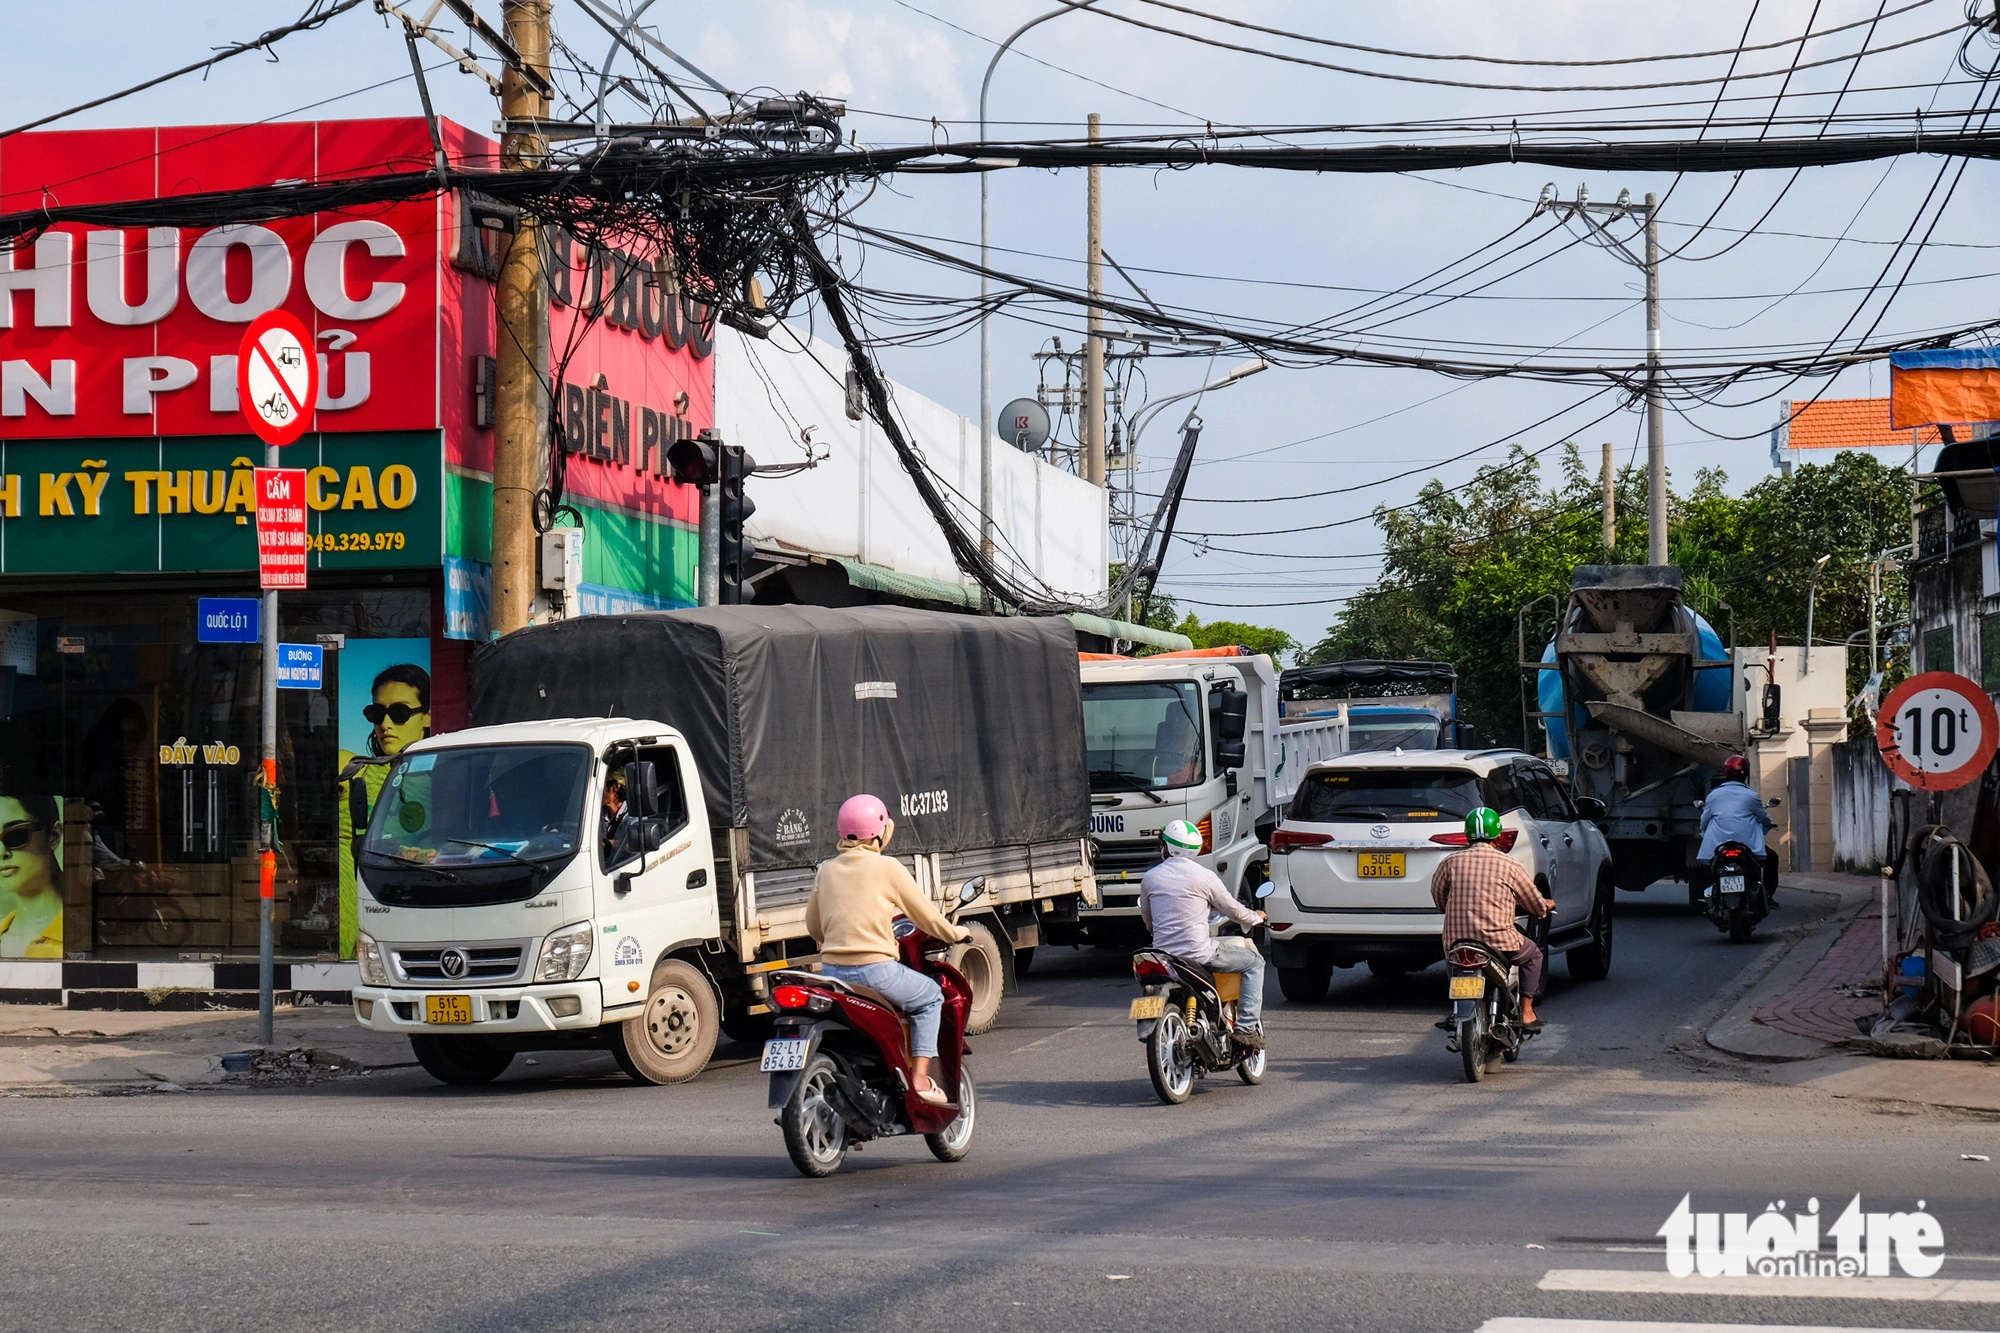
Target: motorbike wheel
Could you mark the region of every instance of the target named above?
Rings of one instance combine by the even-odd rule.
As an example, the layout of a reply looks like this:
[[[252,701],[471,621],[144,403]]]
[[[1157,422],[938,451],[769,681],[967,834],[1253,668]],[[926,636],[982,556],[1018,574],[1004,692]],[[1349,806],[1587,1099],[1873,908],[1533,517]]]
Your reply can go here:
[[[970,1069],[961,1063],[958,1092],[959,1115],[945,1130],[925,1135],[926,1145],[937,1159],[944,1162],[956,1162],[963,1159],[970,1151],[975,1126],[976,1110],[976,1091]]]
[[[1193,1056],[1188,1049],[1187,1027],[1178,1009],[1168,1008],[1158,1022],[1147,1044],[1148,1068],[1152,1084],[1162,1103],[1177,1105],[1189,1100],[1194,1080]]]
[[[1730,914],[1728,929],[1729,938],[1732,943],[1750,943],[1754,934],[1754,925],[1745,912],[1737,911]]]
[[[1260,1048],[1239,1061],[1236,1066],[1237,1075],[1244,1084],[1254,1086],[1262,1083],[1266,1073],[1268,1050]]]
[[[787,1151],[796,1168],[807,1177],[821,1178],[832,1174],[843,1164],[848,1145],[847,1127],[843,1116],[829,1096],[834,1084],[834,1065],[830,1059],[820,1054],[807,1064],[799,1083],[781,1113],[780,1120]]]
[[[1459,1021],[1457,1032],[1457,1042],[1463,1065],[1465,1077],[1468,1082],[1477,1083],[1483,1081],[1487,1064],[1486,1045],[1483,1027],[1476,1018]]]

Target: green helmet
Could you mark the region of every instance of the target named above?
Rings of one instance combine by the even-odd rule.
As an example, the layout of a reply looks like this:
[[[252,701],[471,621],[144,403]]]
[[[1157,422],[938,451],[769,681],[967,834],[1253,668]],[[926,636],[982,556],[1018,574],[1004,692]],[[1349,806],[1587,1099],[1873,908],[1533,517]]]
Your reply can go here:
[[[1161,838],[1169,850],[1170,855],[1197,855],[1202,849],[1202,836],[1196,825],[1184,819],[1172,821],[1161,830]]]
[[[1490,808],[1481,806],[1472,810],[1465,817],[1464,825],[1466,841],[1470,844],[1495,841],[1502,835],[1502,828],[1498,813]]]

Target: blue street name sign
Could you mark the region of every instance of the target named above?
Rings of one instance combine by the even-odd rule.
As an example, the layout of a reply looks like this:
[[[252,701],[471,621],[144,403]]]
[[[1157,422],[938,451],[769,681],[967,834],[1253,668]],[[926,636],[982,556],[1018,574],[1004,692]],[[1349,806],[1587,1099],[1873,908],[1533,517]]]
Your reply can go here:
[[[276,682],[279,689],[321,689],[323,681],[324,649],[318,645],[289,644],[279,643]]]
[[[260,600],[256,598],[199,598],[198,603],[198,643],[256,643],[260,641]]]

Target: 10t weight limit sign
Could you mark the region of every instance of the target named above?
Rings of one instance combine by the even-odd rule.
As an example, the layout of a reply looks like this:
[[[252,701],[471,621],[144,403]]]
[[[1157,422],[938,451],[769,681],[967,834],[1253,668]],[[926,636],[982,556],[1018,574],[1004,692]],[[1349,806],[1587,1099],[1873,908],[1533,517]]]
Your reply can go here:
[[[1878,745],[1890,770],[1916,788],[1933,791],[1954,789],[1976,780],[1990,763],[2000,743],[2000,720],[1990,699],[1977,683],[1950,672],[1927,672],[1902,683],[1884,702],[1877,724]]]

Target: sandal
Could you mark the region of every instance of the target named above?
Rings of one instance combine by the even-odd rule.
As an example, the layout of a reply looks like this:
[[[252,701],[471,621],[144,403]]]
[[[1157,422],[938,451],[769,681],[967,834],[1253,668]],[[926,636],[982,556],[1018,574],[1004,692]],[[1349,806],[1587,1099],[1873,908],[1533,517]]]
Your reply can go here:
[[[926,1080],[930,1083],[928,1087],[915,1089],[916,1095],[927,1104],[941,1107],[951,1105],[949,1099],[940,1087],[933,1081]]]

